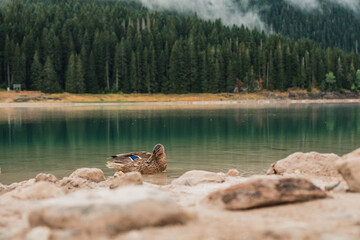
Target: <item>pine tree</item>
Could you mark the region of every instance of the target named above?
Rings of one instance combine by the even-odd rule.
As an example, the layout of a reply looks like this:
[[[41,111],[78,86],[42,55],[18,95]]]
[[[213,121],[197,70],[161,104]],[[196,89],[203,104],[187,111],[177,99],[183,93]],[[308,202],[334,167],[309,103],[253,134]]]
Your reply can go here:
[[[89,65],[88,69],[89,69],[87,76],[86,82],[86,86],[87,92],[92,93],[98,93],[99,91],[99,87],[98,83],[95,68],[96,70],[95,64],[96,66],[95,59],[93,52],[91,52],[89,56]]]
[[[188,48],[189,54],[188,52],[189,60],[188,59],[190,68],[189,73],[189,88],[190,92],[194,92],[199,91],[199,87],[196,86],[198,81],[198,68],[199,70],[198,61],[197,50],[193,39],[194,38],[190,37],[188,43]]]
[[[49,55],[46,59],[45,64],[41,73],[38,84],[37,85],[39,90],[45,93],[53,93],[60,92],[60,84],[59,84],[57,76],[50,58]]]
[[[80,56],[77,56],[76,59],[75,74],[76,80],[75,84],[76,88],[76,93],[84,93],[85,91],[85,83],[84,72],[81,59]]]
[[[38,85],[39,82],[40,84],[40,78],[42,70],[42,66],[39,59],[38,52],[36,51],[33,57],[33,62],[31,66],[31,81],[33,85],[32,86],[33,89],[40,89]]]
[[[172,93],[182,93],[186,92],[187,79],[185,74],[183,54],[182,42],[181,40],[177,40],[174,44],[173,48],[172,49],[169,64],[169,92]]]
[[[76,93],[77,92],[76,81],[76,74],[75,72],[76,68],[75,57],[74,53],[72,53],[69,58],[66,74],[66,78],[65,87],[66,92],[72,93]]]
[[[118,43],[116,46],[115,54],[114,59],[114,65],[113,72],[114,80],[114,84],[113,88],[116,92],[119,91],[120,74],[121,66],[121,45]]]
[[[228,62],[227,71],[226,90],[228,92],[232,92],[234,90],[236,83],[236,78],[235,73],[233,68],[233,64],[231,60]]]
[[[160,88],[157,80],[156,77],[156,76],[160,75],[157,72],[157,65],[155,53],[155,50],[152,44],[150,47],[150,61],[149,65],[150,69],[150,91],[148,92],[155,92],[155,93],[160,91]]]
[[[16,45],[13,57],[13,61],[12,65],[13,67],[12,69],[13,83],[20,84],[22,84],[22,88],[24,89],[26,88],[25,84],[26,72],[26,59],[24,54],[22,53],[21,52],[19,44],[16,44]]]
[[[138,83],[137,72],[136,57],[134,52],[132,51],[131,55],[130,68],[130,81],[131,91],[133,92],[137,92],[137,87]]]

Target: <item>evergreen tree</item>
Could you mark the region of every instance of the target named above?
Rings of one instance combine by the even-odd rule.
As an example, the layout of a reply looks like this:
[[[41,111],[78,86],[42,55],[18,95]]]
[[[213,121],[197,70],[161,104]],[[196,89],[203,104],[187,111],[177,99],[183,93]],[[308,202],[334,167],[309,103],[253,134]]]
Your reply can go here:
[[[41,73],[38,84],[37,85],[39,90],[45,93],[53,93],[60,92],[60,84],[59,84],[57,76],[50,58],[49,55],[46,59],[45,64]]]
[[[226,85],[227,87],[226,91],[228,92],[232,92],[234,90],[236,82],[236,78],[235,73],[233,67],[233,66],[231,59],[228,63],[227,70],[227,76]]]
[[[76,68],[75,61],[75,57],[74,53],[72,53],[69,58],[67,69],[66,76],[65,88],[66,92],[72,93],[76,93],[77,92],[76,81],[76,74],[75,72]]]
[[[95,59],[93,52],[91,52],[89,56],[89,65],[88,69],[89,69],[86,80],[86,88],[87,92],[92,93],[98,93],[99,91],[99,87],[98,83],[95,68],[96,70],[95,64],[96,66]]]
[[[17,44],[15,48],[14,54],[13,57],[12,69],[13,83],[18,84],[22,84],[23,89],[27,88],[26,87],[25,85],[26,71],[26,62],[25,55],[22,53],[21,53],[19,44]]]
[[[76,80],[75,84],[76,88],[76,93],[84,93],[85,91],[85,83],[84,72],[81,59],[80,56],[77,56],[76,59],[75,74]]]
[[[38,86],[38,83],[40,83],[40,78],[42,70],[42,66],[39,59],[38,52],[36,51],[33,57],[33,62],[31,66],[31,81],[33,84],[32,88],[35,89],[40,89],[40,86]]]
[[[130,82],[131,90],[132,92],[136,92],[137,90],[138,81],[137,72],[136,57],[134,52],[132,51],[131,55],[130,68]]]

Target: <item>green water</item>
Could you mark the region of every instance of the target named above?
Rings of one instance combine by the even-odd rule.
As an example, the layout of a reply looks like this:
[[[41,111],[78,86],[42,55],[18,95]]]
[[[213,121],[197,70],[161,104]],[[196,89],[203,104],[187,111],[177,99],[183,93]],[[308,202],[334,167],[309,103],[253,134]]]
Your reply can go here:
[[[54,173],[58,178],[68,175],[79,167],[95,167],[103,169],[106,175],[112,175],[114,171],[105,167],[106,157],[114,154],[143,150],[151,151],[155,144],[161,143],[165,146],[168,159],[168,169],[166,174],[161,175],[159,183],[166,183],[188,170],[197,169],[216,171],[226,171],[231,168],[236,168],[244,175],[259,174],[264,173],[271,163],[297,151],[310,152],[308,151],[331,152],[341,155],[360,147],[360,104],[293,104],[291,105],[276,105],[251,107],[230,105],[222,106],[160,107],[125,107],[121,106],[105,107],[24,108],[0,108],[0,167],[2,171],[0,182],[4,184],[31,178],[40,172]]]

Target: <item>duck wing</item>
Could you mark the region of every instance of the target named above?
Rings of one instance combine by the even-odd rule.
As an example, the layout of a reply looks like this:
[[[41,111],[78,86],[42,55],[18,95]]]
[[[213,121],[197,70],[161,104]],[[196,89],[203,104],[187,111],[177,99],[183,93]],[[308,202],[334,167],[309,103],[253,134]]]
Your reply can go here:
[[[122,154],[114,155],[116,156],[111,156],[112,160],[113,159],[115,160],[112,162],[118,163],[133,162],[142,161],[145,159],[147,160],[151,155],[151,153],[143,151],[141,152],[134,152]]]

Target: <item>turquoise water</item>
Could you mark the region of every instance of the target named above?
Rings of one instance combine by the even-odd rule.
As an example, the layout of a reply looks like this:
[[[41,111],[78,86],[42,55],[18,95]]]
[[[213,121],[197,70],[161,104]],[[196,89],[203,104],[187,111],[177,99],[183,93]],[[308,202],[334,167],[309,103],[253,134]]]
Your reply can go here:
[[[168,159],[168,168],[167,173],[149,179],[156,182],[165,183],[189,170],[196,169],[215,171],[226,171],[231,168],[237,168],[242,175],[263,174],[271,163],[298,151],[307,152],[311,151],[332,152],[341,155],[360,147],[360,104],[288,104],[284,105],[241,106],[232,105],[216,106],[194,106],[159,107],[136,106],[37,108],[0,108],[0,167],[2,171],[0,182],[4,184],[31,178],[40,172],[53,173],[59,178],[68,175],[79,167],[95,167],[103,169],[106,175],[112,175],[114,171],[105,167],[106,157],[115,154],[142,150],[151,151],[155,144],[161,143],[165,146]]]

